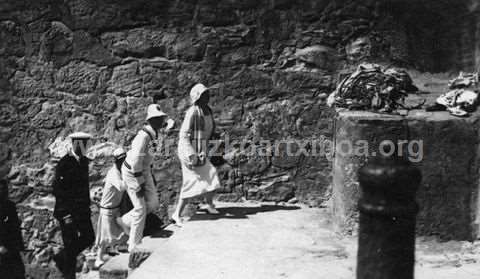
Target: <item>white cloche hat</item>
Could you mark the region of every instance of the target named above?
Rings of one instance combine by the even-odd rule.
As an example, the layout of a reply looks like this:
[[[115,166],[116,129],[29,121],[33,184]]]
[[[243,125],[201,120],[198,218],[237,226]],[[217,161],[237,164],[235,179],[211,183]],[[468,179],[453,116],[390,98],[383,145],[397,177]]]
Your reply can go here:
[[[148,106],[147,111],[147,115],[146,120],[148,120],[152,118],[159,117],[165,117],[168,115],[162,111],[159,105],[156,104],[152,104]]]
[[[204,93],[210,89],[206,87],[206,86],[200,83],[199,83],[192,87],[192,88],[190,92],[190,100],[193,105],[202,95]]]

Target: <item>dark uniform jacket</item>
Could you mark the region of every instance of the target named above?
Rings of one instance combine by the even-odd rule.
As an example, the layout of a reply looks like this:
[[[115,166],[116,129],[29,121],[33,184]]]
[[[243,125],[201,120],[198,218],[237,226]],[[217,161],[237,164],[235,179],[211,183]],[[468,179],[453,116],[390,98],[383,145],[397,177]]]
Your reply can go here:
[[[74,217],[84,217],[88,214],[90,217],[90,205],[89,182],[89,178],[88,169],[89,159],[85,157],[81,157],[79,162],[72,154],[67,154],[59,161],[56,170],[53,185],[53,193],[56,199],[54,215],[58,220],[69,214],[70,214]]]
[[[7,254],[0,256],[0,278],[22,279],[25,278],[25,270],[20,253],[24,248],[23,240],[20,228],[20,222],[16,210],[15,204],[8,200],[4,202],[0,202],[0,246],[7,248]]]
[[[20,222],[16,210],[15,204],[8,200],[4,204],[0,204],[0,246],[5,246],[8,250],[13,251],[23,251],[24,247],[22,235],[20,229]]]

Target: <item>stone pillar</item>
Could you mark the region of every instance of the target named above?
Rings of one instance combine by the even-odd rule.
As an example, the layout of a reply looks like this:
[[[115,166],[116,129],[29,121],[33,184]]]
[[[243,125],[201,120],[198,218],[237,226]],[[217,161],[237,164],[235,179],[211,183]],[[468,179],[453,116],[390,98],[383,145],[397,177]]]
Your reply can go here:
[[[417,194],[420,210],[418,214],[416,227],[418,235],[434,235],[443,240],[475,240],[480,234],[480,148],[480,111],[473,113],[470,117],[462,118],[452,116],[447,112],[427,112],[420,110],[413,110],[405,117],[367,112],[345,111],[337,115],[335,125],[335,134],[336,152],[333,165],[333,179],[332,202],[334,229],[341,234],[349,234],[357,232],[359,218],[357,204],[360,194],[357,172],[372,156],[361,154],[339,152],[342,142],[351,143],[353,147],[360,148],[359,140],[367,141],[369,155],[379,151],[378,144],[383,140],[397,142],[410,139],[404,150],[415,146],[419,149],[409,151],[408,160],[419,168],[424,178]]]
[[[397,157],[380,157],[371,161],[359,170],[358,176],[362,192],[362,196],[359,202],[360,220],[358,244],[357,269],[357,279],[413,279],[414,273],[415,238],[415,217],[418,210],[418,206],[415,200],[415,194],[421,180],[421,172],[416,168],[412,167],[405,158]]]
[[[367,162],[368,158],[377,153],[381,142],[387,140],[396,143],[407,138],[404,119],[400,116],[392,115],[377,114],[363,111],[345,111],[338,114],[335,120],[335,156],[333,166],[333,191],[332,195],[333,203],[333,224],[336,232],[345,235],[355,234],[358,226],[358,217],[357,202],[360,197],[360,192],[357,174],[358,170]]]

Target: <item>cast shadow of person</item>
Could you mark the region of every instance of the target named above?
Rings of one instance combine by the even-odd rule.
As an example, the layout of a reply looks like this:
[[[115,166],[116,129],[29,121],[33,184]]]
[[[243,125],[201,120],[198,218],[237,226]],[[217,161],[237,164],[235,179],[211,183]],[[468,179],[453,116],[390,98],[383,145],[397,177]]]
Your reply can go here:
[[[221,207],[216,209],[221,213],[217,215],[203,214],[196,214],[191,217],[189,221],[202,221],[224,219],[248,219],[248,215],[256,215],[254,214],[269,212],[281,210],[297,210],[301,208],[298,206],[294,206],[274,205],[260,204],[262,205],[244,206],[239,206]]]

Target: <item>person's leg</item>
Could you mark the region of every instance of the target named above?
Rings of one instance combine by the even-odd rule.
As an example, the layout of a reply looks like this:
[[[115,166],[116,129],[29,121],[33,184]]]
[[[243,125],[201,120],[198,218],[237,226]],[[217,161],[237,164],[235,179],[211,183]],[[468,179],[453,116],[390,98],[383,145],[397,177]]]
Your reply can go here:
[[[77,250],[76,245],[78,241],[78,234],[75,223],[65,224],[62,219],[60,223],[60,227],[62,234],[63,243],[64,247],[62,251],[59,256],[63,257],[60,262],[58,267],[63,274],[66,279],[75,279],[76,267],[76,256],[77,256],[76,252]]]
[[[106,251],[106,247],[105,243],[101,242],[103,243],[98,244],[97,255],[97,257],[95,263],[95,267],[98,268],[104,264],[104,256]]]
[[[181,215],[186,205],[187,205],[188,199],[184,199],[180,193],[180,195],[179,200],[175,210],[171,217],[175,222],[177,225],[181,226],[183,223],[181,219]]]
[[[212,191],[210,192],[209,192],[204,195],[207,206],[206,205],[205,210],[210,214],[219,214],[219,212],[215,207],[214,203],[213,202],[213,198],[216,192]]]
[[[143,236],[143,232],[145,224],[146,214],[146,204],[144,198],[139,198],[136,192],[127,188],[127,192],[133,205],[133,209],[129,212],[122,216],[122,223],[129,227],[130,227],[129,237],[128,244],[128,249],[130,253],[134,249],[136,245],[140,244]]]
[[[145,199],[147,211],[147,214],[155,211],[159,206],[159,199],[156,187],[154,183],[153,176],[151,175],[146,175],[145,178]]]
[[[211,206],[214,207],[213,200],[214,194],[216,194],[212,191],[213,192],[209,192],[204,195],[206,203],[206,204]]]
[[[91,246],[92,246],[95,240],[95,235],[92,223],[90,218],[90,214],[89,213],[85,213],[78,221],[77,223],[79,235],[77,245],[77,255],[81,253],[82,251]]]
[[[130,227],[126,222],[127,220],[130,224],[131,217],[128,215],[128,211],[126,214],[122,216],[116,217],[116,222],[123,230],[126,235],[129,235],[130,233]]]

